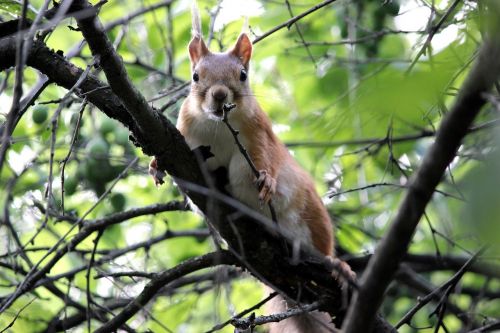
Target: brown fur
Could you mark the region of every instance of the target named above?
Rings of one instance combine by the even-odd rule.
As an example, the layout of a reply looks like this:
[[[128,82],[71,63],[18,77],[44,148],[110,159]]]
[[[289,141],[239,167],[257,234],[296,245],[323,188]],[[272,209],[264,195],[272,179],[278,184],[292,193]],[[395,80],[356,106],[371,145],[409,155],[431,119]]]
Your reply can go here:
[[[313,179],[299,166],[273,132],[271,121],[259,106],[251,91],[247,80],[241,80],[242,73],[248,71],[252,48],[249,38],[242,33],[232,49],[226,53],[211,53],[199,35],[195,35],[188,48],[193,72],[193,80],[190,93],[181,107],[177,126],[193,149],[202,144],[210,144],[215,154],[214,160],[228,169],[232,186],[233,194],[245,203],[253,207],[257,196],[265,201],[272,199],[276,205],[280,224],[284,228],[296,228],[297,230],[287,230],[311,245],[326,256],[333,256],[333,227],[327,211],[315,189]],[[240,138],[246,147],[257,169],[261,171],[262,189],[258,190],[254,186],[255,177],[249,170],[248,166],[234,159],[241,157],[239,151],[232,152],[231,139],[224,124],[219,125],[223,103],[234,103],[238,107],[229,114],[231,123],[240,131]],[[330,326],[330,317],[324,313],[315,312],[270,325],[270,333],[302,333],[327,331],[317,321]],[[284,312],[289,304],[278,296],[268,307],[273,312]],[[217,135],[225,136],[223,141],[217,141]],[[208,134],[204,127],[210,128]],[[157,167],[152,161],[152,167]]]

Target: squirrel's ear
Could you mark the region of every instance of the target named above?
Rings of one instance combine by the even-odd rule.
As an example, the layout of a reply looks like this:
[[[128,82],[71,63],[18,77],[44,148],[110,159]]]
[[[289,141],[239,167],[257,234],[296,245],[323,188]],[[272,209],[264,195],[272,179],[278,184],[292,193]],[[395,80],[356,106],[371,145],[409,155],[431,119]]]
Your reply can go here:
[[[193,65],[197,63],[201,58],[209,53],[209,51],[203,40],[201,36],[197,35],[199,36],[194,36],[190,43],[188,47],[191,61]]]
[[[252,52],[252,44],[249,38],[246,33],[241,33],[235,45],[231,51],[229,52],[239,58],[242,62],[245,67],[248,67]]]

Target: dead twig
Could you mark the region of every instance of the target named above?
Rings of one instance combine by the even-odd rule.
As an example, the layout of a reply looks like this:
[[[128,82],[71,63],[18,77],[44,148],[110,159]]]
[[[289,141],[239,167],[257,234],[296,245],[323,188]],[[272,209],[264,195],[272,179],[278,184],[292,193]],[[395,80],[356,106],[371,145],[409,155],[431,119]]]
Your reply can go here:
[[[258,180],[260,174],[252,160],[249,155],[248,152],[242,144],[238,139],[239,131],[233,128],[228,119],[228,115],[230,111],[236,107],[236,105],[231,103],[223,105],[223,118],[222,120],[226,125],[235,139],[235,142],[244,158],[248,163],[254,175]],[[272,200],[268,201],[268,206],[270,210],[272,220],[276,223],[278,222],[276,212],[272,204]]]
[[[230,324],[234,321],[259,308],[266,303],[278,295],[278,293],[277,292],[273,292],[267,297],[253,306],[239,313],[232,318],[222,323],[215,326],[210,330],[204,333],[212,333],[216,331],[220,330],[229,324]]]

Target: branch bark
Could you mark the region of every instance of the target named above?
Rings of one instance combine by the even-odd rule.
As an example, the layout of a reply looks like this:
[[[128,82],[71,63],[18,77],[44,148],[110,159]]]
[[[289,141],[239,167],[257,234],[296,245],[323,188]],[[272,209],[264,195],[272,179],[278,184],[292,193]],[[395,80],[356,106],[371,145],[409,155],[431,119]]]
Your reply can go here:
[[[486,102],[484,94],[488,92],[500,75],[500,36],[498,32],[500,28],[497,18],[492,17],[490,22],[495,25],[486,36],[476,62],[460,91],[455,102],[450,111],[444,118],[437,132],[436,139],[424,158],[422,164],[410,182],[408,190],[396,216],[383,240],[381,241],[360,280],[360,288],[354,296],[345,321],[343,327],[344,332],[355,333],[369,332],[375,314],[382,302],[384,294],[406,252],[419,221],[425,211],[426,206],[449,165],[455,156],[461,142],[481,108]],[[500,6],[490,1],[490,14],[500,14]]]
[[[154,154],[158,159],[158,167],[168,169],[179,167],[184,168],[184,163],[176,163],[167,167],[161,163],[167,160],[163,155],[167,155],[172,158],[172,153],[179,156],[191,157],[191,161],[184,161],[188,165],[198,166],[187,144],[174,145],[174,141],[185,141],[173,124],[150,106],[143,95],[136,89],[129,78],[122,60],[114,48],[112,43],[107,36],[104,27],[98,18],[96,11],[92,11],[93,6],[86,0],[78,0],[73,2],[73,10],[92,13],[85,17],[76,17],[78,25],[94,56],[98,58],[112,91],[119,99],[139,128],[144,140],[148,143],[157,142],[162,143],[154,148]],[[183,176],[181,178],[198,183],[202,182],[201,173],[197,172],[186,177],[185,172],[182,172]]]
[[[130,302],[119,314],[95,331],[95,333],[102,333],[115,331],[123,325],[126,321],[143,308],[160,290],[171,282],[192,272],[205,268],[212,267],[215,265],[230,265],[238,263],[236,259],[229,251],[222,251],[209,253],[205,255],[187,260],[175,267],[162,273],[157,277],[151,280],[140,294],[140,295]]]
[[[332,268],[324,257],[307,249],[301,249],[300,253],[292,260],[289,254],[295,252],[282,246],[282,238],[267,231],[259,218],[243,213],[230,204],[228,199],[222,195],[208,199],[207,194],[202,191],[189,189],[203,189],[207,190],[204,179],[196,158],[177,129],[162,115],[148,105],[134,88],[129,86],[130,82],[115,82],[127,79],[119,58],[116,53],[110,50],[111,44],[105,40],[92,40],[96,38],[108,39],[94,18],[79,19],[80,27],[95,55],[99,56],[103,68],[110,82],[110,87],[89,74],[75,93],[80,96],[84,97],[107,115],[126,125],[132,133],[136,145],[140,146],[146,155],[155,155],[159,166],[179,181],[195,204],[203,211],[210,214],[209,218],[227,242],[231,251],[250,272],[260,279],[272,285],[296,301],[306,303],[322,300],[321,304],[325,304],[323,310],[341,319],[342,295],[338,282],[332,278],[331,272]],[[28,56],[27,65],[32,66],[48,76],[50,80],[68,89],[76,83],[83,71],[70,63],[63,57],[50,50],[40,41],[35,40]],[[15,45],[13,37],[0,38],[0,70],[13,66],[15,58]],[[44,277],[53,262],[49,262],[44,268],[31,276],[25,292],[34,286],[34,283]],[[118,316],[123,323],[136,312],[127,310],[124,314]],[[379,332],[387,332],[391,330],[381,319]],[[86,226],[82,231],[91,233],[97,230]],[[74,246],[82,237],[70,242],[69,247]],[[86,1],[79,1],[80,6],[86,6]],[[128,93],[124,95],[120,88],[126,89]],[[217,204],[207,208],[208,203]],[[56,257],[60,256],[63,252],[57,252]],[[116,319],[113,325],[119,324]]]
[[[321,257],[313,255],[304,251],[303,261],[298,265],[290,260],[282,260],[288,256],[281,246],[281,238],[266,232],[258,219],[239,212],[237,216],[233,214],[236,210],[222,195],[213,202],[221,206],[211,210],[210,218],[221,234],[235,251],[239,253],[249,269],[255,274],[259,275],[296,299],[300,288],[306,288],[301,294],[305,302],[317,300],[317,295],[331,296],[340,295],[340,288],[331,277],[330,272]],[[86,96],[88,100],[108,116],[119,121],[130,129],[135,144],[141,147],[146,155],[155,155],[160,166],[181,183],[194,185],[206,189],[204,180],[196,159],[179,132],[166,118],[152,110],[163,128],[159,131],[167,133],[169,140],[163,142],[154,130],[145,135],[139,125],[139,121],[133,118],[118,97],[111,90],[109,86],[89,74],[75,93],[81,97]],[[75,84],[84,71],[70,63],[62,56],[51,50],[41,41],[35,41],[28,55],[27,65],[32,67],[47,75],[52,82],[69,89]],[[0,70],[4,70],[15,65],[15,36],[0,38]],[[198,191],[191,191],[185,186],[184,188],[196,205],[207,213],[207,195]],[[335,314],[340,307],[340,297],[332,297],[338,300],[337,304],[332,303],[330,311]],[[307,286],[301,286],[301,281],[308,281]],[[283,272],[288,272],[287,278],[283,279]],[[37,279],[45,274],[36,274]],[[277,262],[281,269],[276,269]]]

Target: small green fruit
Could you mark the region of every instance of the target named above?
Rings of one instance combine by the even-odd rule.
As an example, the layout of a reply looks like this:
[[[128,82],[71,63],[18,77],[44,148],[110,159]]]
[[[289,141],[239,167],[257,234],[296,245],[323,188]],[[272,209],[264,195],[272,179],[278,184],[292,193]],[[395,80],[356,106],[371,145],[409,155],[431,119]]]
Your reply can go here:
[[[105,136],[110,133],[114,131],[115,127],[115,123],[112,119],[108,118],[104,118],[101,123],[100,126],[99,130],[102,135]]]
[[[129,143],[129,132],[127,129],[120,127],[118,127],[114,132],[116,143],[122,146],[127,146]]]
[[[108,180],[111,166],[108,160],[102,158],[98,159],[90,157],[84,163],[84,172],[85,178],[88,182],[93,183],[106,183]]]
[[[38,124],[42,124],[47,120],[48,116],[48,112],[49,108],[45,105],[36,105],[33,109],[32,115],[32,119],[34,123]]]
[[[87,153],[88,153],[90,158],[103,159],[108,153],[109,146],[105,140],[99,137],[98,137],[89,141],[86,146]]]
[[[110,197],[110,201],[114,211],[116,212],[123,211],[124,208],[126,203],[126,199],[124,195],[120,193],[115,193]]]
[[[64,186],[65,194],[68,195],[72,195],[76,192],[77,184],[78,186],[78,181],[76,177],[68,177],[64,182]]]

